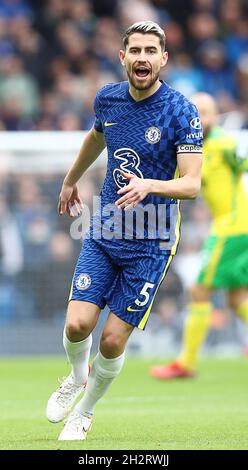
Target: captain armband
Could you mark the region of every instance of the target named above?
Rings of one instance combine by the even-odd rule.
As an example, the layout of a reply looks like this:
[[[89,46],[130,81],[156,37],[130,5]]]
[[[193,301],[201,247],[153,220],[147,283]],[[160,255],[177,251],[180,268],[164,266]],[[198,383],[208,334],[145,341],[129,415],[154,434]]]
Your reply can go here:
[[[177,154],[186,153],[201,154],[202,152],[202,147],[197,145],[191,144],[181,144],[177,146]]]

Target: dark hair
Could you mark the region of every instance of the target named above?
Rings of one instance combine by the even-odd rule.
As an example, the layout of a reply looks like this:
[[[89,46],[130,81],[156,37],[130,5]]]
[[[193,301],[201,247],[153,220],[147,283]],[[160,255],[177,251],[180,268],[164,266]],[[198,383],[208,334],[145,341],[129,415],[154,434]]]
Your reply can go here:
[[[152,21],[141,21],[143,22],[139,22],[135,23],[128,28],[125,33],[123,39],[124,47],[126,48],[128,44],[129,38],[131,35],[137,32],[144,34],[153,34],[157,36],[159,38],[162,51],[166,50],[165,49],[166,41],[166,37],[164,32],[160,26],[156,23]]]

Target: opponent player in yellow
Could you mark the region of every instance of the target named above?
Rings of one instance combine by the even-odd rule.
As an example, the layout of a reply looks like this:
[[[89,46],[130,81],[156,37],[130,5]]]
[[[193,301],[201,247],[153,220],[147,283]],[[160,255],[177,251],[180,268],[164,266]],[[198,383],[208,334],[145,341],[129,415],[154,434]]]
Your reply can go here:
[[[240,159],[237,155],[237,142],[223,130],[217,126],[217,109],[216,104],[212,97],[205,93],[198,93],[192,99],[199,111],[204,133],[202,184],[203,196],[212,214],[213,219],[211,232],[204,245],[202,256],[202,266],[196,283],[191,290],[191,301],[184,331],[182,352],[177,360],[169,365],[155,366],[150,370],[150,374],[155,378],[164,380],[169,379],[194,377],[199,351],[208,333],[212,309],[211,298],[212,291],[219,288],[227,290],[229,306],[248,324],[248,197],[243,184],[242,172],[248,171],[248,158]]]

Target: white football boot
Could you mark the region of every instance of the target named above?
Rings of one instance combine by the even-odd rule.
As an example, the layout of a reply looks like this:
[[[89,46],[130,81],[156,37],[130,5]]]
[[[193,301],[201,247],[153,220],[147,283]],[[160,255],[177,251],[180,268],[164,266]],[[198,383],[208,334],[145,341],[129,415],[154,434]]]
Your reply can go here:
[[[57,423],[65,419],[69,413],[75,401],[79,396],[85,389],[87,382],[83,386],[79,386],[74,383],[72,372],[68,377],[64,379],[60,386],[51,396],[48,401],[46,411],[46,415],[48,420],[53,423]]]
[[[69,416],[62,431],[59,436],[58,441],[62,441],[85,440],[90,429],[92,425],[93,417],[87,417],[81,414],[80,415],[75,409]]]

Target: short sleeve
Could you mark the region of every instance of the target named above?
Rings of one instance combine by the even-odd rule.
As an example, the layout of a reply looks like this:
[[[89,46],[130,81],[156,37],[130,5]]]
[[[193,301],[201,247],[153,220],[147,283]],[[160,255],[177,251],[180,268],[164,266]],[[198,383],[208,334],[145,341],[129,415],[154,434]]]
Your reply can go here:
[[[103,128],[100,115],[99,106],[99,93],[97,93],[94,102],[94,107],[95,119],[94,126],[95,130],[99,132],[103,132]]]
[[[197,109],[192,103],[188,102],[183,105],[176,118],[175,137],[175,142],[176,150],[177,154],[184,153],[202,153],[203,137],[203,131],[199,115]]]

